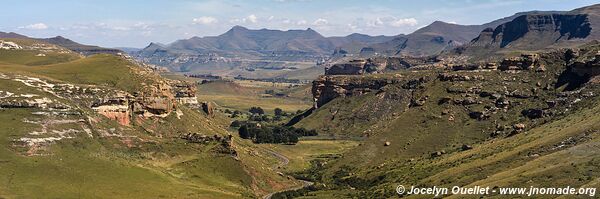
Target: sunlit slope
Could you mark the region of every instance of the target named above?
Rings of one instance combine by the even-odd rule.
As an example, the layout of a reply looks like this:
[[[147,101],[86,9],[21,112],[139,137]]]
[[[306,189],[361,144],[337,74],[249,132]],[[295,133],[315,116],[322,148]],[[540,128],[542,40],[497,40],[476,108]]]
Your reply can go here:
[[[265,165],[276,162],[274,157],[262,150],[253,148],[250,143],[240,142],[234,137],[233,148],[238,152],[237,156],[224,151],[220,142],[195,143],[181,138],[188,133],[226,137],[229,119],[220,115],[209,115],[196,109],[181,105],[168,116],[148,118],[134,117],[134,125],[124,126],[96,113],[88,106],[89,96],[84,99],[74,93],[94,95],[88,91],[100,90],[109,92],[121,90],[132,94],[152,84],[166,81],[155,74],[121,57],[112,55],[94,55],[58,63],[30,66],[20,63],[0,59],[0,100],[4,106],[0,110],[0,168],[0,197],[17,198],[67,198],[71,197],[94,198],[254,198],[272,191],[294,185],[293,181],[277,174]],[[36,100],[48,104],[43,107],[27,106],[21,107],[16,103],[6,103],[3,98],[17,102]],[[30,56],[26,50],[13,50],[15,55]],[[46,54],[45,59],[52,59],[52,55]]]

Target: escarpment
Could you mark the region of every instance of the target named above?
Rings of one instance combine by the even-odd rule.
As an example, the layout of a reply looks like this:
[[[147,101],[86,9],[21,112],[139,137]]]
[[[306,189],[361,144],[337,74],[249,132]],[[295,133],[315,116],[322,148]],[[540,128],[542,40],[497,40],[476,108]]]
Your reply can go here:
[[[403,57],[377,57],[365,58],[345,59],[339,60],[329,66],[325,70],[325,75],[353,75],[372,74],[383,73],[391,71],[400,70],[410,68],[414,66],[434,63],[437,60],[427,57],[420,58],[418,57],[411,57],[405,56]]]
[[[198,106],[198,102],[195,95],[196,90],[195,86],[187,83],[176,81],[170,82],[163,82],[147,86],[140,91],[133,94],[122,92],[118,92],[100,99],[93,103],[92,109],[108,118],[116,121],[122,125],[130,125],[133,117],[139,116],[144,118],[159,117],[166,117],[177,109],[178,104],[184,104],[192,106]]]
[[[312,89],[313,98],[315,103],[313,107],[318,108],[332,100],[339,97],[344,97],[359,96],[366,93],[380,89],[386,85],[394,83],[398,81],[393,79],[365,79],[358,76],[341,76],[337,77],[333,76],[323,76],[313,82]]]

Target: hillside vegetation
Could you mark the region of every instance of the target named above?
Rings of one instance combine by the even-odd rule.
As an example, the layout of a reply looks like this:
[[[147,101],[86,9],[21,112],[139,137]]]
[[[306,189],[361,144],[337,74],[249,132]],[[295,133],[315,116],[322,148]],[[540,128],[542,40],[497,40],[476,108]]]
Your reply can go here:
[[[92,108],[101,100],[105,100],[124,92],[128,95],[146,95],[144,99],[156,99],[142,108],[152,111],[170,111],[170,107],[163,107],[171,95],[156,88],[156,84],[170,83],[151,71],[141,67],[123,57],[112,55],[96,55],[84,57],[57,47],[38,58],[37,63],[49,63],[32,65],[24,61],[40,53],[34,49],[6,50],[14,60],[0,58],[0,147],[0,196],[12,198],[63,198],[68,197],[101,198],[253,198],[291,186],[296,186],[297,182],[278,175],[265,165],[275,164],[278,160],[268,152],[242,140],[227,140],[229,119],[220,115],[209,115],[196,108],[180,104],[172,111],[164,116],[147,112],[142,115],[133,114],[130,125],[123,125],[98,113]],[[198,141],[187,135],[207,135],[206,141]],[[14,41],[23,46],[35,45],[36,41]],[[73,59],[61,59],[62,55]]]

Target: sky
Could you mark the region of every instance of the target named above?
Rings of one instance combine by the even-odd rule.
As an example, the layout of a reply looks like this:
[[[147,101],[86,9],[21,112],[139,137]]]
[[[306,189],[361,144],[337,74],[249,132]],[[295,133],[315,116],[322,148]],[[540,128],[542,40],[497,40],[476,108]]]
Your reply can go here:
[[[112,47],[132,47],[143,48],[151,42],[167,43],[196,36],[215,36],[224,33],[233,26],[238,25],[253,29],[275,29],[282,30],[311,28],[326,36],[343,36],[353,33],[360,33],[372,35],[389,35],[408,34],[437,20],[465,25],[486,23],[519,12],[535,10],[570,10],[599,2],[591,0],[420,0],[416,1],[394,0],[101,0],[62,0],[58,1],[36,0],[0,0],[6,1],[0,15],[0,32],[15,32],[29,36],[42,38],[60,35],[81,43]]]

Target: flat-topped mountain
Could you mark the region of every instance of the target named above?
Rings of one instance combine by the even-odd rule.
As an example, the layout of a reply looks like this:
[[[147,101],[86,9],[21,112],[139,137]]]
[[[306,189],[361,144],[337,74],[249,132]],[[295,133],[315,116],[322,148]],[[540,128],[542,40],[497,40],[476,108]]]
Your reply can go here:
[[[517,13],[517,14],[480,25],[463,25],[436,21],[429,25],[419,29],[412,33],[407,35],[398,35],[386,41],[358,48],[360,51],[345,50],[354,54],[359,54],[363,56],[370,56],[376,54],[391,56],[403,55],[408,56],[429,56],[438,54],[444,50],[451,49],[468,43],[474,38],[483,30],[487,28],[494,27],[527,13]]]
[[[593,27],[600,27],[600,5],[593,5],[587,7],[581,8],[566,12],[535,12],[529,13],[519,16],[508,22],[502,24],[494,28],[487,28],[480,33],[478,37],[474,39],[466,46],[458,49],[454,52],[477,58],[481,58],[496,54],[497,55],[505,54],[511,51],[519,50],[532,51],[550,48],[572,47],[586,43],[595,40],[600,39],[600,32]]]

